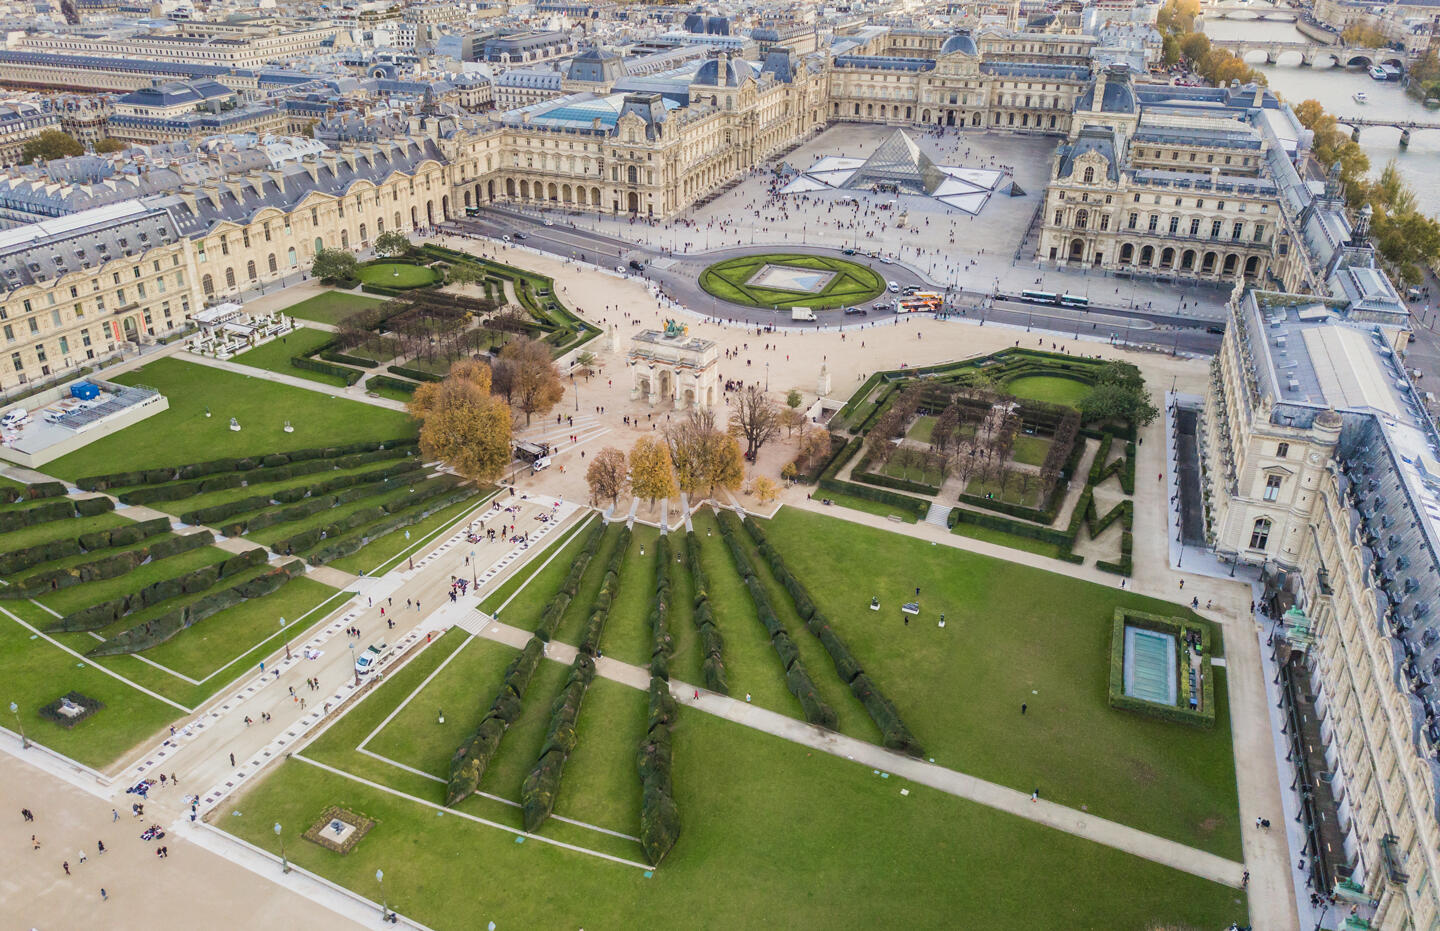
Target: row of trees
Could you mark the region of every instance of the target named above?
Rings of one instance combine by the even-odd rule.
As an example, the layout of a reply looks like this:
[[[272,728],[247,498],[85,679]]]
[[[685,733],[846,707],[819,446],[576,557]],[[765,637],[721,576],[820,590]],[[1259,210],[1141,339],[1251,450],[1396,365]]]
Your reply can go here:
[[[1440,223],[1418,210],[1413,192],[1403,180],[1396,161],[1390,161],[1377,179],[1369,180],[1370,160],[1359,146],[1317,100],[1307,100],[1295,107],[1296,116],[1314,133],[1313,154],[1326,168],[1338,164],[1348,206],[1355,210],[1369,204],[1372,212],[1371,236],[1379,253],[1395,276],[1408,285],[1418,284],[1424,278],[1424,268],[1440,260]]]
[[[1267,84],[1265,76],[1228,51],[1212,48],[1208,37],[1194,29],[1194,21],[1199,12],[1199,0],[1169,0],[1158,13],[1156,25],[1163,37],[1162,58],[1166,67],[1171,67],[1183,59],[1197,73],[1216,86],[1225,86],[1231,82]]]

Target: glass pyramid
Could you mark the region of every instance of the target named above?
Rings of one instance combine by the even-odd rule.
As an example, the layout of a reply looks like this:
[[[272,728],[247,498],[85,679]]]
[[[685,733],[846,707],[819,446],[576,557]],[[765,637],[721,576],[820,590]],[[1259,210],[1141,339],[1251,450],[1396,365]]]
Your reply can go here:
[[[919,148],[917,144],[902,131],[897,130],[874,150],[843,186],[857,188],[893,189],[903,193],[931,195],[947,177]]]

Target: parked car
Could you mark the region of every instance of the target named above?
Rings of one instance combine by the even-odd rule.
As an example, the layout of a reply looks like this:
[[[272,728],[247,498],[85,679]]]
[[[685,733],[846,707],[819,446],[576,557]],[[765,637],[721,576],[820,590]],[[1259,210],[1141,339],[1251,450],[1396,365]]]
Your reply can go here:
[[[893,281],[889,281],[887,285],[889,292],[894,293],[898,293],[900,289],[897,283]]]
[[[847,247],[847,248],[842,249],[842,254],[847,255],[855,255],[857,250],[856,249]]]
[[[645,267],[644,263],[638,260],[630,260],[628,263],[631,269],[638,271],[643,271]]]
[[[517,231],[514,235],[514,239],[518,241],[526,239],[528,237],[525,233]]]

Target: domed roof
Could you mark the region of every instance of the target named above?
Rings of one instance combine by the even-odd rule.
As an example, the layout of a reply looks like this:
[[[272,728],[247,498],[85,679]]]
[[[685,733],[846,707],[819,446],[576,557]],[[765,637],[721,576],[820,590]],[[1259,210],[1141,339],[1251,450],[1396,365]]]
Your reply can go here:
[[[947,38],[940,50],[940,55],[945,55],[958,53],[973,56],[978,55],[978,49],[972,36],[967,32],[961,32]]]
[[[691,81],[692,85],[720,86],[735,87],[740,85],[745,78],[755,78],[753,68],[743,60],[731,59],[726,55],[703,62]]]

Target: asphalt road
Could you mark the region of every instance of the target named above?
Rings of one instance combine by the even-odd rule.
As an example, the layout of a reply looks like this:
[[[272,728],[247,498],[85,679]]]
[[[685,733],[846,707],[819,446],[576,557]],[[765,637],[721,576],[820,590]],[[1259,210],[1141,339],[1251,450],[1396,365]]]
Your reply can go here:
[[[467,217],[449,224],[461,232],[496,238],[510,236],[514,242],[555,255],[639,275],[654,283],[665,294],[694,311],[751,326],[809,327],[851,327],[881,325],[894,321],[897,316],[892,309],[875,309],[891,295],[872,301],[866,317],[844,315],[837,311],[822,312],[819,323],[792,322],[788,312],[738,305],[712,297],[697,284],[700,272],[714,262],[755,253],[761,246],[735,247],[682,255],[556,222],[549,226],[524,213],[487,206],[477,217]],[[1173,352],[1212,354],[1219,348],[1221,336],[1207,332],[1214,320],[1097,304],[1086,310],[1028,303],[1019,299],[951,288],[950,315],[957,318],[1005,324],[1061,335],[1099,337],[1118,342],[1143,344]],[[947,289],[907,266],[862,255],[846,255],[834,248],[786,244],[783,251],[841,258],[866,265],[900,288],[913,286],[942,292]],[[631,260],[646,265],[642,273],[630,267]]]

